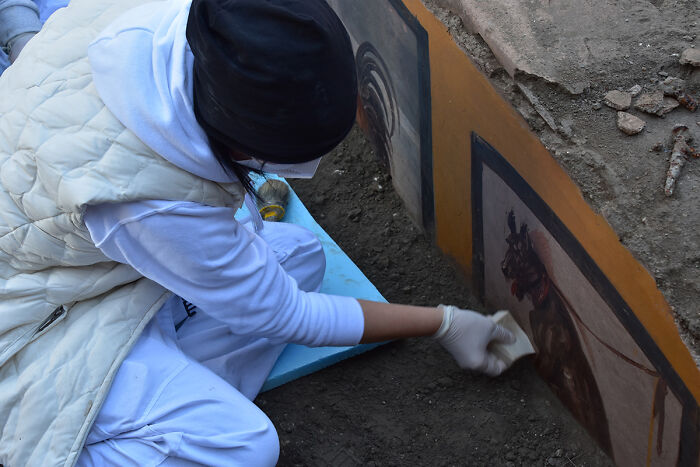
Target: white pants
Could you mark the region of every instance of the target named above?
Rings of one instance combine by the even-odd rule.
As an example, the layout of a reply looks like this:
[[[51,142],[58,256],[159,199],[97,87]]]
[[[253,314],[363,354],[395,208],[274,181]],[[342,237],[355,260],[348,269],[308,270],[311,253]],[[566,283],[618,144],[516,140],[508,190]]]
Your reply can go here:
[[[88,436],[77,466],[184,466],[189,465],[226,466],[252,466],[275,465],[280,451],[276,432],[270,420],[252,403],[285,344],[272,344],[265,339],[235,336],[226,325],[205,314],[202,310],[187,318],[176,333],[175,326],[186,314],[181,298],[174,296],[161,309],[149,324],[119,369],[109,393]],[[310,231],[295,225],[279,223],[265,223],[265,227],[259,234],[276,253],[281,265],[297,282],[300,288],[307,291],[319,291],[325,267],[325,258],[319,241]]]

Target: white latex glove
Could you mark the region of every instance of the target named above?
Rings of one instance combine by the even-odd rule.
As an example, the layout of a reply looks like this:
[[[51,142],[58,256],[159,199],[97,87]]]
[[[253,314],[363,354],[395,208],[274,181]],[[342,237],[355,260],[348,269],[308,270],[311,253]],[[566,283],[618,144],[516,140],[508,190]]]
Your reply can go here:
[[[488,346],[490,342],[495,340],[508,344],[515,342],[515,336],[502,326],[496,324],[489,318],[472,311],[459,309],[458,307],[441,305],[437,307],[444,311],[443,321],[440,327],[433,337],[450,353],[462,369],[476,370],[491,376],[498,376],[507,368],[507,364],[489,351]]]
[[[35,34],[34,32],[26,32],[18,35],[12,39],[10,41],[8,45],[10,52],[8,57],[11,64],[17,59],[17,58],[24,47]]]

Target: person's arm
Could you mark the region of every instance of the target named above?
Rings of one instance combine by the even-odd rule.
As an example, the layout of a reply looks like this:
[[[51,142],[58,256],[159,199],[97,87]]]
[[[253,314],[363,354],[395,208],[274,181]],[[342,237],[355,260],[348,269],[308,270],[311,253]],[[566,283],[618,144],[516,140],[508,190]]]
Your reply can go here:
[[[37,7],[31,0],[0,0],[0,47],[8,56],[11,63],[15,61],[17,57],[26,44],[41,28],[42,24],[39,18],[39,12]]]
[[[375,302],[364,300],[358,300],[362,308],[364,316],[364,329],[361,343],[379,342],[401,338],[431,336],[437,332],[443,320],[443,311],[434,307],[423,307]]]
[[[161,210],[157,201],[152,203],[154,208],[143,210],[138,203],[87,208],[86,222],[97,245],[111,258],[131,265],[142,274],[167,288],[221,321],[229,324],[232,332],[313,346],[341,346],[411,337],[432,336],[450,352],[462,368],[482,371],[495,376],[505,369],[505,364],[488,351],[488,344],[494,340],[509,342],[514,339],[508,331],[496,325],[488,318],[471,311],[442,306],[435,308],[382,303],[310,292],[302,292],[278,263],[274,253],[261,238],[249,232],[234,220],[232,209],[201,206],[194,203],[163,202]],[[104,224],[101,229],[96,228],[100,222]]]
[[[95,244],[110,258],[130,265],[143,275],[195,305],[204,312],[227,324],[235,334],[269,338],[273,341],[295,343],[311,346],[354,345],[360,341],[363,328],[363,311],[355,298],[301,291],[295,280],[287,274],[279,263],[275,253],[262,238],[250,232],[235,219],[233,209],[205,206],[195,203],[154,201],[88,207],[84,218]]]

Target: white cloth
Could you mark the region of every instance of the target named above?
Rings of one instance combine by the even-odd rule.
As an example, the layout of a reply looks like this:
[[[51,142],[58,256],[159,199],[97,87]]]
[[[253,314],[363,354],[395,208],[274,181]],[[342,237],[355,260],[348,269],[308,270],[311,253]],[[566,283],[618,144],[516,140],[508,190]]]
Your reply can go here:
[[[269,419],[250,401],[254,398],[284,346],[262,338],[240,337],[228,326],[200,309],[175,333],[175,325],[185,313],[181,299],[174,295],[163,307],[148,326],[118,372],[109,394],[89,435],[78,465],[134,465],[138,466],[173,465],[192,465],[185,462],[214,466],[245,465],[275,465],[279,448],[276,433]],[[290,224],[267,224],[260,239],[269,245],[284,270],[303,290],[316,291],[320,288],[325,262],[321,245],[311,232]],[[228,376],[225,381],[213,373],[220,372]]]

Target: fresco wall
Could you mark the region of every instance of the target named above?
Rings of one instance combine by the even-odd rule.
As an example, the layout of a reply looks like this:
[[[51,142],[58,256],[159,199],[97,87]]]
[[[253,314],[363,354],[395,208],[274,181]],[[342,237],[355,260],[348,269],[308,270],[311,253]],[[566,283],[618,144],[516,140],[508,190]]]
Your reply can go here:
[[[415,221],[433,234],[439,247],[462,264],[474,282],[475,290],[489,307],[510,309],[536,346],[535,367],[561,401],[619,465],[698,465],[698,401],[700,397],[700,372],[679,337],[668,306],[649,273],[627,251],[604,219],[592,211],[575,185],[511,106],[504,101],[452,40],[445,27],[417,0],[330,0],[350,32],[356,52],[362,99],[358,119],[390,168],[395,185]]]

